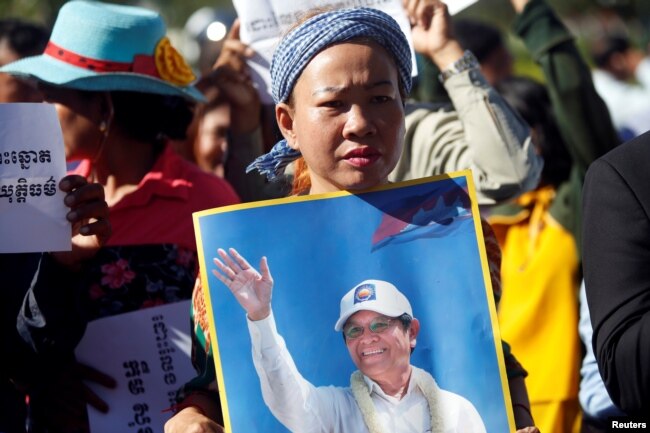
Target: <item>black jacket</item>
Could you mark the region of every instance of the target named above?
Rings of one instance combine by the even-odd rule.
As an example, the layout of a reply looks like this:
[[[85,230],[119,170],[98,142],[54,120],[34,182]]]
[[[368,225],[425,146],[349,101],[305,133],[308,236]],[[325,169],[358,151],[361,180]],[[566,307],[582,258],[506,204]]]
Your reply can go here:
[[[630,415],[646,415],[650,413],[650,133],[646,133],[613,150],[593,163],[588,170],[584,186],[583,267],[588,300],[594,332],[593,337],[594,352],[606,387],[615,404]]]

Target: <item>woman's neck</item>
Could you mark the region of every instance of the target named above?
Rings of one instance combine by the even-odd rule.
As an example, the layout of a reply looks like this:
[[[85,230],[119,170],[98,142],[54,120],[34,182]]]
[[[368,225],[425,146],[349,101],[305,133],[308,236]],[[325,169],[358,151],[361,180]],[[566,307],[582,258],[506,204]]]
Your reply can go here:
[[[332,193],[341,191],[358,192],[362,192],[369,189],[384,185],[389,183],[387,179],[383,179],[379,181],[362,185],[345,187],[345,185],[340,185],[332,181],[324,179],[316,179],[312,176],[309,194]]]
[[[89,180],[102,184],[104,188],[106,201],[111,206],[118,202],[126,195],[135,190],[145,175],[152,169],[158,156],[155,147],[151,144],[129,139],[114,139],[107,143],[104,150],[99,158],[93,162]]]

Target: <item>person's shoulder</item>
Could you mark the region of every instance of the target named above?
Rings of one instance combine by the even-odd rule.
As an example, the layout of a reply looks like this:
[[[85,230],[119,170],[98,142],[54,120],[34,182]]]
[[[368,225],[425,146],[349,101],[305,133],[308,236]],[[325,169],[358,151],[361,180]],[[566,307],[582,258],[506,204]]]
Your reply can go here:
[[[183,165],[184,178],[192,181],[195,186],[213,186],[226,185],[230,186],[228,181],[211,173],[206,172],[193,163],[180,158],[179,159],[178,164]]]
[[[436,113],[440,114],[454,111],[454,106],[449,102],[442,102],[438,103],[432,102],[412,101],[408,101],[405,106],[405,115],[409,117],[422,117]]]
[[[613,149],[600,159],[611,161],[613,163],[621,163],[630,160],[634,160],[640,157],[645,159],[637,162],[647,165],[647,158],[650,154],[650,130],[622,144]]]
[[[623,178],[628,179],[638,178],[646,180],[650,179],[650,170],[648,170],[648,160],[650,160],[650,131],[645,133],[620,145],[598,159],[591,164],[586,175],[591,177],[600,175],[604,172],[614,171]]]
[[[405,120],[407,136],[416,132],[424,134],[423,137],[430,137],[432,131],[437,131],[439,126],[450,122],[459,121],[457,113],[453,105],[445,103],[413,102],[408,102],[405,107]]]
[[[185,160],[179,156],[174,162],[182,178],[191,183],[192,187],[192,198],[213,207],[240,203],[240,199],[235,191],[228,181],[213,174],[204,171],[194,164]]]

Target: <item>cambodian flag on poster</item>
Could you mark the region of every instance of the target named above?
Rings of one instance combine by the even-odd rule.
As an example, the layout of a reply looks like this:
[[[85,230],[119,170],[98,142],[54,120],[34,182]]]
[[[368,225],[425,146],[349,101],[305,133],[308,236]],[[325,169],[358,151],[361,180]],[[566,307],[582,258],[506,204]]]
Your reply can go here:
[[[436,189],[424,195],[408,196],[393,203],[384,215],[372,238],[372,252],[392,243],[403,243],[418,239],[441,237],[449,235],[458,229],[463,221],[470,221],[472,217],[469,196],[465,190],[454,184]]]

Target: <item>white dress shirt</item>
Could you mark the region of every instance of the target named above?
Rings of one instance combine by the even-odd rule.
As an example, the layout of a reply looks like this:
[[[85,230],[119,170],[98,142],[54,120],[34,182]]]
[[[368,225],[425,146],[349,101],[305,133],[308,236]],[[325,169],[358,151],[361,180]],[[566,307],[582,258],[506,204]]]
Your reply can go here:
[[[264,401],[276,418],[293,433],[363,433],[368,431],[361,412],[349,387],[322,386],[316,387],[303,378],[298,371],[282,337],[277,332],[273,313],[268,318],[258,321],[247,321],[252,342],[253,361],[260,380]],[[431,431],[431,421],[428,403],[421,389],[411,381],[405,395],[400,399],[386,395],[374,381],[364,375],[364,380],[368,384],[378,417],[386,433],[425,433]],[[444,433],[485,433],[486,429],[478,412],[468,400],[456,394],[438,388],[437,398],[443,418]]]

